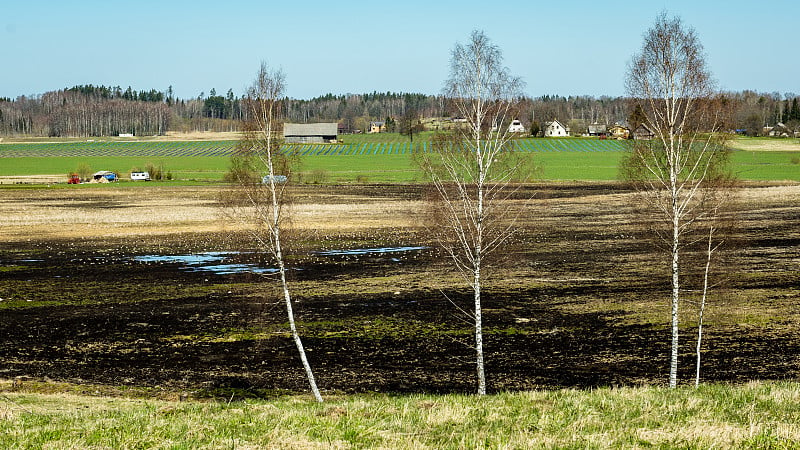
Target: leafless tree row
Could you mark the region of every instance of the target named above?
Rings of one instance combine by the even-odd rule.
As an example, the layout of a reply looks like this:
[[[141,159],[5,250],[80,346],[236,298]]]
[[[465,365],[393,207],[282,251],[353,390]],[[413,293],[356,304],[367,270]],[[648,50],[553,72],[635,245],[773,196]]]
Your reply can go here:
[[[214,91],[189,99],[175,99],[171,93],[145,96],[159,101],[130,100],[138,97],[125,91],[118,97],[95,95],[74,88],[69,90],[49,92],[36,97],[20,97],[14,100],[0,98],[0,134],[97,136],[125,132],[157,134],[167,130],[187,132],[194,131],[237,131],[242,121],[250,120],[249,111],[243,105],[243,97],[235,97],[231,90],[223,97]],[[444,96],[387,92],[367,94],[327,95],[306,100],[283,98],[282,115],[289,122],[310,123],[328,121],[340,122],[348,130],[365,130],[371,121],[393,118],[398,120],[411,112],[420,117],[450,117],[458,115]],[[536,98],[521,96],[516,119],[521,120],[528,130],[537,128],[544,122],[556,119],[576,130],[585,129],[588,124],[631,124],[631,114],[635,105],[630,97],[544,95]],[[800,97],[792,93],[762,93],[744,91],[723,93],[727,115],[721,127],[729,132],[735,130],[755,136],[767,134],[781,122],[788,133],[800,132]]]
[[[127,133],[139,135],[163,135],[170,127],[170,112],[166,104],[159,102],[130,101],[121,99],[99,99],[79,93],[64,91],[46,93],[37,99],[21,98],[14,102],[0,102],[0,134],[20,134],[46,136],[109,136]]]

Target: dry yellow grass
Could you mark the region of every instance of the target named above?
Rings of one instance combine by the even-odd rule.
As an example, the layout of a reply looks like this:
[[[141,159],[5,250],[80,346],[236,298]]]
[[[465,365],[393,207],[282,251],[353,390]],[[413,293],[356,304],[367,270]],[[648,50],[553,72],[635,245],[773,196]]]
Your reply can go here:
[[[43,175],[14,176],[0,176],[0,184],[15,184],[19,183],[30,184],[63,183],[65,179],[65,175],[41,174]]]
[[[65,189],[3,190],[0,199],[0,231],[7,241],[27,240],[33,237],[53,239],[61,238],[154,235],[193,232],[216,232],[242,229],[245,225],[226,219],[218,201],[219,187],[190,186],[121,188],[113,186],[91,189]],[[420,211],[424,209],[423,201],[383,198],[376,200],[367,196],[339,195],[327,192],[316,196],[307,196],[291,206],[292,225],[301,230],[338,231],[355,231],[379,228],[409,229],[423,226]],[[609,214],[623,214],[613,208],[629,201],[626,194],[605,194],[573,199],[533,200],[545,209],[555,213],[565,208],[575,212],[605,204]],[[742,189],[738,200],[751,205],[766,201],[800,202],[800,185],[753,187]],[[540,217],[540,221],[548,222],[548,217]]]
[[[788,138],[783,139],[775,138],[738,138],[733,140],[732,147],[742,150],[751,151],[800,151],[800,140]]]
[[[216,232],[243,229],[246,225],[227,219],[217,199],[220,187],[152,187],[120,188],[109,186],[95,189],[61,189],[5,190],[0,200],[0,232],[7,241],[21,241],[34,237],[47,239],[158,235],[191,232]],[[417,225],[415,211],[421,207],[419,202],[404,200],[374,202],[367,198],[342,198],[329,195],[320,198],[318,202],[306,202],[292,205],[293,226],[307,230],[354,230],[385,227],[407,228]]]
[[[163,136],[154,136],[149,139],[160,141],[187,141],[208,140],[212,141],[225,140],[238,140],[242,138],[242,134],[239,132],[223,132],[201,131],[184,132],[170,131]]]

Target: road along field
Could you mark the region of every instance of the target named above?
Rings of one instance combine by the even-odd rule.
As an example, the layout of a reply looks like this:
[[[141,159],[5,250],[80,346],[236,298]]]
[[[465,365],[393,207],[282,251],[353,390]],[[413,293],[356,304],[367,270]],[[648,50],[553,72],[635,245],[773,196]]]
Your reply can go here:
[[[43,379],[97,385],[117,394],[131,387],[186,393],[192,396],[270,395],[279,392],[305,392],[306,384],[286,324],[269,262],[244,239],[241,225],[226,218],[219,204],[220,185],[176,186],[144,183],[84,189],[0,189],[0,377],[46,387]],[[615,183],[556,183],[525,186],[520,202],[522,229],[505,253],[510,257],[494,270],[484,295],[488,384],[492,390],[666,383],[669,330],[667,263],[656,252],[632,214],[631,194]],[[469,309],[470,293],[426,235],[422,186],[398,185],[308,185],[294,187],[293,222],[297,231],[292,247],[293,287],[300,330],[320,385],[327,392],[472,392],[475,385],[471,322],[457,308]],[[798,379],[800,369],[800,184],[748,184],[738,198],[739,223],[735,246],[726,256],[708,307],[702,374],[707,381],[742,382],[754,379]],[[688,383],[692,374],[694,307],[687,302],[682,319],[681,380]]]
[[[87,165],[93,170],[112,170],[124,177],[134,169],[142,170],[147,164],[160,165],[177,180],[220,181],[229,167],[229,158],[238,143],[234,140],[166,141],[33,142],[0,144],[0,182],[11,183],[26,181],[53,182],[64,181],[67,173],[74,172],[79,165]],[[394,134],[377,136],[345,136],[342,144],[285,145],[285,150],[299,154],[302,165],[299,169],[301,183],[400,183],[420,181],[422,177],[412,158],[413,152],[430,151],[430,140],[416,139],[413,145],[405,138]],[[617,180],[619,163],[626,153],[630,142],[582,138],[556,139],[528,139],[514,140],[517,149],[529,155],[539,169],[539,178],[546,180],[587,180],[604,181]],[[733,144],[735,149],[746,148],[750,150],[735,150],[732,155],[733,169],[740,178],[747,180],[787,180],[800,181],[800,145],[793,140],[758,140],[736,139]]]

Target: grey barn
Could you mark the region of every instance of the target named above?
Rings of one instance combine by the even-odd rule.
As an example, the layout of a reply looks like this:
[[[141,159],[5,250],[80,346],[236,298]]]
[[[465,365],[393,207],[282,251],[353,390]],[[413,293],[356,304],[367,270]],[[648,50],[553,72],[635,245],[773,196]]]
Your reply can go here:
[[[285,123],[283,131],[284,139],[286,143],[324,143],[337,141],[338,123],[321,123],[307,124]]]

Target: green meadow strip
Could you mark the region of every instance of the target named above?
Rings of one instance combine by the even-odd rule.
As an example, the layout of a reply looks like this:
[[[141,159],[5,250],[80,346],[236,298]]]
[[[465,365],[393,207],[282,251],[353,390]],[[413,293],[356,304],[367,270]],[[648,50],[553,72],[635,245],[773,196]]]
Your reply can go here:
[[[237,141],[200,141],[168,142],[93,142],[0,144],[0,176],[31,176],[36,175],[65,176],[85,164],[93,171],[109,170],[119,173],[123,180],[133,168],[141,170],[148,164],[159,165],[179,180],[220,180],[229,167],[229,156],[236,148]],[[346,142],[342,144],[287,144],[282,147],[283,152],[296,154],[308,161],[327,156],[317,169],[331,173],[331,179],[352,183],[357,177],[375,182],[409,182],[422,179],[412,161],[413,150],[427,152],[432,151],[429,140],[415,140],[414,147],[407,140],[379,141],[374,135],[361,142]],[[618,175],[617,165],[629,146],[629,141],[605,140],[590,138],[527,138],[514,141],[517,149],[535,159],[542,169],[543,178],[554,180],[616,180]],[[776,181],[783,180],[800,181],[800,151],[756,151],[734,150],[731,155],[733,172],[743,180]],[[383,168],[396,166],[402,160],[400,172],[389,172]],[[359,159],[359,163],[352,169],[353,158]]]
[[[751,383],[744,385],[704,385],[697,389],[648,387],[513,392],[484,396],[449,394],[380,395],[326,395],[325,403],[317,403],[306,396],[279,396],[273,393],[271,399],[244,399],[235,394],[220,401],[167,401],[150,399],[95,397],[67,394],[4,393],[0,402],[0,448],[346,448],[439,449],[516,448],[573,449],[640,448],[685,448],[800,449],[800,386],[796,383]]]

